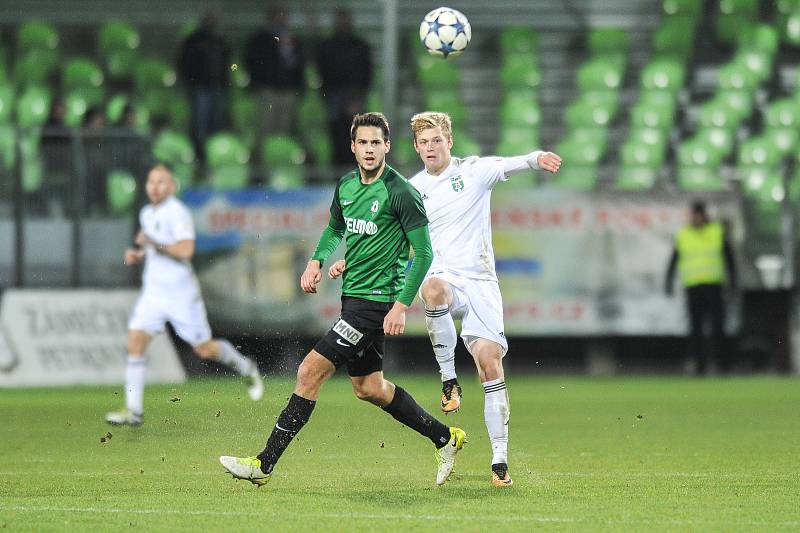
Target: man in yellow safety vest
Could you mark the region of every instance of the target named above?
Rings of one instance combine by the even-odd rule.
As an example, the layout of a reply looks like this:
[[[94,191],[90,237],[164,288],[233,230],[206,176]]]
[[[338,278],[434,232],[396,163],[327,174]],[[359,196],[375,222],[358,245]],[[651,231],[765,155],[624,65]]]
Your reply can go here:
[[[666,278],[665,289],[668,296],[673,295],[673,280],[676,266],[682,283],[686,290],[686,300],[690,324],[687,369],[690,373],[703,374],[720,363],[724,341],[724,307],[723,288],[727,280],[731,287],[736,288],[736,267],[731,247],[726,237],[723,224],[709,219],[705,203],[701,201],[693,201],[690,210],[690,224],[680,229],[675,238],[675,246],[670,260]],[[713,344],[712,359],[704,344],[704,326],[707,319],[710,323]]]

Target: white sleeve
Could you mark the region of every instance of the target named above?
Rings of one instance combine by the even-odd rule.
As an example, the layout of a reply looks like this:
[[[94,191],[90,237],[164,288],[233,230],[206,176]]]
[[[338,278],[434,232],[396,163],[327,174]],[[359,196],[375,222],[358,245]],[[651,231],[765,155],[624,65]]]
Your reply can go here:
[[[506,177],[528,170],[539,170],[538,157],[544,152],[540,151],[535,151],[526,155],[503,158],[503,170]]]
[[[491,156],[476,158],[471,161],[471,168],[473,176],[476,178],[490,190],[500,181],[505,180],[504,167],[503,162],[504,158]]]
[[[187,240],[195,240],[195,231],[192,217],[188,209],[184,208],[176,210],[173,222],[173,236],[176,242]]]

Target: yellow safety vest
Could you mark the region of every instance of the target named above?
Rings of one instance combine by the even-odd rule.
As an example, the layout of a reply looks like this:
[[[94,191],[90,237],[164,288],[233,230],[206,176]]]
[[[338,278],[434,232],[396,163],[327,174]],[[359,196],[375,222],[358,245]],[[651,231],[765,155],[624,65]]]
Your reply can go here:
[[[679,254],[678,269],[684,287],[690,287],[702,284],[724,284],[726,277],[724,268],[723,247],[724,243],[723,226],[717,222],[711,222],[699,228],[690,225],[683,228],[678,232],[676,239],[676,246]]]

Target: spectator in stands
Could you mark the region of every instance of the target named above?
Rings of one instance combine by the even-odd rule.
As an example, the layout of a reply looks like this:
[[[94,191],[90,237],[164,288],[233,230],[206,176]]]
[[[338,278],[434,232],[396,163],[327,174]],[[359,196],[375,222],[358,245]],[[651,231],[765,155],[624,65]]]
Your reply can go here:
[[[95,131],[103,129],[106,125],[105,120],[105,116],[102,110],[98,106],[93,106],[88,108],[83,119],[83,126],[85,130],[90,130]]]
[[[250,87],[256,92],[259,99],[259,137],[276,134],[290,135],[294,119],[297,99],[302,93],[304,86],[305,55],[301,44],[289,27],[287,14],[284,9],[272,7],[268,12],[266,18],[266,27],[254,34],[247,43],[245,54],[246,67],[251,77]]]
[[[352,160],[349,139],[349,130],[353,115],[366,111],[365,105],[373,74],[373,66],[370,48],[364,40],[353,33],[351,16],[349,11],[343,8],[336,11],[335,18],[335,30],[333,35],[319,43],[316,54],[316,59],[322,80],[322,90],[327,104],[329,128],[333,144],[333,159],[336,164],[351,164]]]
[[[217,16],[212,10],[203,15],[199,28],[185,40],[180,49],[178,70],[180,76],[188,91],[191,109],[191,131],[197,154],[203,157],[205,140],[213,133],[225,127],[226,91],[229,81],[230,62],[229,57],[229,48],[226,42],[217,32]]]
[[[673,280],[676,267],[679,272],[681,281],[686,290],[686,300],[690,324],[687,369],[690,373],[703,374],[715,370],[722,361],[724,346],[724,306],[723,287],[727,280],[732,287],[736,288],[736,269],[732,249],[726,236],[724,227],[720,222],[710,221],[704,201],[694,201],[690,208],[690,224],[681,229],[676,236],[674,248],[667,271],[665,289],[667,296],[673,295]],[[713,347],[709,351],[705,345],[704,325],[710,320]]]

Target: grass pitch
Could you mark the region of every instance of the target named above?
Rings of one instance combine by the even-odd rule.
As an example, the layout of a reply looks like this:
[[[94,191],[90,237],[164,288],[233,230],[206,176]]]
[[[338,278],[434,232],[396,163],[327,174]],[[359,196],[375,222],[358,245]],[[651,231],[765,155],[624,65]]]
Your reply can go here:
[[[140,428],[112,428],[103,422],[104,413],[123,404],[120,387],[0,390],[0,527],[10,530],[299,531],[451,530],[463,531],[555,529],[621,531],[662,530],[732,531],[800,530],[800,381],[782,378],[682,379],[654,378],[534,378],[512,375],[508,380],[512,406],[509,468],[516,485],[502,491],[490,487],[490,449],[483,420],[483,393],[475,378],[465,379],[463,412],[440,418],[467,430],[469,442],[458,458],[455,475],[444,487],[436,487],[432,445],[376,408],[353,398],[348,379],[335,379],[325,386],[311,421],[284,455],[271,482],[262,488],[225,476],[216,456],[257,454],[292,389],[288,379],[269,379],[264,401],[251,403],[242,384],[232,379],[193,381],[178,387],[150,386],[146,391],[146,424]],[[435,377],[400,376],[396,380],[432,412],[437,412],[439,382]]]

